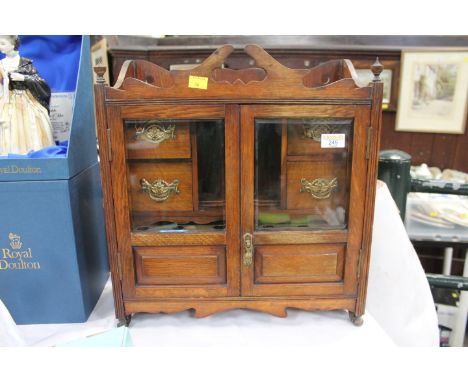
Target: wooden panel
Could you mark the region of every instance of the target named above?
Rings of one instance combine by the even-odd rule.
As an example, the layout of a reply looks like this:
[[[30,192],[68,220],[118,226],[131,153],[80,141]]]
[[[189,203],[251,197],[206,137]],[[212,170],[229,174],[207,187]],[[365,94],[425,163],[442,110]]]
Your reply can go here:
[[[275,230],[274,233],[266,231],[255,232],[255,244],[263,245],[286,244],[307,244],[330,243],[330,242],[337,243],[345,243],[348,239],[348,233],[346,230],[314,231],[306,230],[308,231],[280,231]]]
[[[159,126],[166,127],[170,125],[175,125],[174,136],[173,138],[169,138],[159,143],[155,143],[137,138],[136,130],[137,126],[141,128],[141,124],[128,124],[125,130],[125,136],[127,151],[127,158],[132,159],[149,159],[156,158],[154,159],[191,158],[190,131],[188,122],[182,122],[178,121],[177,123],[160,123],[146,124],[145,127],[158,125]]]
[[[341,281],[343,276],[344,245],[283,245],[281,246],[259,246],[255,247],[255,283],[259,284],[268,283],[306,283],[330,281]]]
[[[154,285],[221,284],[226,282],[226,266],[225,251],[224,247],[185,247],[174,246],[170,247],[138,247],[134,248],[134,252],[138,284]]]
[[[287,167],[287,209],[315,209],[317,214],[325,214],[328,208],[335,209],[342,206],[347,211],[349,183],[347,176],[347,161],[341,161],[339,162],[288,162]],[[304,177],[309,183],[316,179],[325,179],[329,181],[337,178],[337,186],[331,193],[330,197],[325,199],[316,199],[308,192],[301,192],[301,181]]]
[[[428,164],[437,163],[437,167],[438,167],[442,170],[448,168],[452,168],[456,151],[457,136],[450,134],[438,134],[434,136],[433,143],[431,151],[431,156],[430,160]]]
[[[255,297],[255,299],[244,297],[241,299],[230,298],[214,299],[183,299],[171,300],[165,299],[145,301],[126,301],[125,306],[127,314],[140,312],[165,313],[175,313],[190,309],[195,309],[195,317],[200,318],[224,311],[234,309],[248,309],[268,313],[280,317],[286,317],[287,313],[286,309],[291,308],[307,310],[328,310],[345,309],[350,311],[354,310],[355,298],[346,298],[334,296],[330,296],[327,298],[308,298],[304,299],[288,298],[267,298]]]
[[[410,150],[412,158],[412,163],[418,164],[425,163],[427,164],[430,163],[431,156],[431,152],[434,139],[434,134],[424,134],[420,135],[413,135],[412,138]]]
[[[132,209],[135,211],[171,211],[175,210],[184,211],[189,211],[193,210],[192,194],[192,164],[189,162],[184,163],[152,162],[128,162],[128,174],[131,202]],[[147,193],[142,191],[140,183],[143,178],[151,183],[160,178],[170,184],[178,179],[178,193],[172,192],[166,200],[161,202],[152,200]]]
[[[157,233],[153,232],[149,233],[141,232],[131,234],[131,246],[166,246],[189,245],[222,245],[226,244],[226,232],[195,232],[197,233],[183,232]]]

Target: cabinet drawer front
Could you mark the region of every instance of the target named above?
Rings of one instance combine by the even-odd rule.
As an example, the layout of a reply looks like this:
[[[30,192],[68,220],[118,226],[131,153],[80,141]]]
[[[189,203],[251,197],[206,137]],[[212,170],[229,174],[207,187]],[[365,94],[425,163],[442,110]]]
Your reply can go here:
[[[325,161],[321,162],[287,162],[287,209],[296,210],[314,210],[314,213],[324,213],[326,208],[330,208],[334,210],[338,207],[343,207],[346,212],[347,208],[347,191],[349,180],[347,179],[348,165],[347,161],[332,162],[334,161]]]
[[[136,163],[130,162],[128,165],[128,175],[132,210],[141,212],[150,211],[193,211],[192,176],[192,164],[188,162],[169,163],[165,162],[156,162]],[[163,183],[158,183],[159,179]]]
[[[351,120],[341,120],[341,123],[337,125],[329,124],[319,125],[311,125],[289,124],[287,131],[287,154],[293,156],[297,156],[319,154],[332,154],[346,151],[349,144]],[[332,134],[341,134],[345,135],[345,148],[321,148],[321,134]]]
[[[134,258],[136,266],[137,280],[138,284],[151,285],[185,285],[224,284],[226,281],[226,261],[225,248],[220,246],[204,247],[193,246],[187,247],[172,246],[170,247],[134,247]]]
[[[256,247],[255,256],[255,283],[259,284],[280,283],[305,283],[342,281],[343,276],[344,245],[334,244],[327,244],[325,245],[314,245],[260,246]]]
[[[154,123],[149,122],[127,121],[125,124],[125,136],[128,159],[160,159],[191,158],[190,129],[187,122],[176,122],[172,123],[155,121]]]

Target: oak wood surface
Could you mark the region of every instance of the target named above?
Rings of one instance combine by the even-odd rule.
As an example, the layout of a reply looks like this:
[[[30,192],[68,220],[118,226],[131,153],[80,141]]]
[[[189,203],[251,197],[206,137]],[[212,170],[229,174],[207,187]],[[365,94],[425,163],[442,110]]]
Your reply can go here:
[[[287,198],[287,209],[314,209],[316,213],[324,216],[327,212],[334,211],[339,207],[344,209],[346,215],[347,211],[349,192],[349,179],[347,179],[347,173],[348,161],[339,161],[313,162],[288,162],[287,167],[287,184],[286,188]],[[329,182],[336,179],[336,187],[331,190],[329,197],[322,199],[317,199],[309,192],[302,191],[301,179],[311,182],[318,179],[323,179]]]
[[[172,246],[170,247],[138,247],[134,248],[134,254],[135,258],[138,284],[155,285],[169,285],[224,284],[226,281],[226,256],[224,247],[203,246],[203,247]]]
[[[192,166],[191,162],[166,162],[160,161],[154,162],[128,161],[128,184],[132,211],[170,211],[174,210],[181,211],[193,211],[192,178]],[[166,200],[162,201],[156,201],[151,198],[148,193],[143,191],[141,184],[143,178],[149,183],[153,183],[159,179],[171,184],[178,180],[178,192],[171,192]]]
[[[176,313],[191,309],[195,310],[194,317],[201,318],[217,313],[234,309],[248,309],[267,313],[279,317],[287,317],[287,308],[293,308],[307,310],[328,310],[343,309],[352,310],[354,306],[354,298],[335,297],[310,299],[262,299],[256,297],[253,301],[247,298],[239,299],[223,299],[213,300],[209,299],[199,300],[189,300],[177,301],[173,300],[127,301],[125,307],[126,314],[142,312],[155,313]]]
[[[179,122],[175,123],[165,122],[161,123],[156,124],[164,127],[171,125],[175,125],[175,138],[169,138],[159,143],[150,142],[137,138],[136,131],[137,123],[133,129],[131,125],[126,128],[126,137],[127,159],[164,159],[191,158],[192,154],[191,150],[190,129],[187,123]],[[157,125],[153,123],[151,125]]]
[[[115,313],[118,319],[124,319],[125,315],[122,286],[121,281],[122,277],[120,265],[121,260],[116,240],[116,229],[114,217],[114,208],[112,182],[110,160],[110,150],[108,138],[108,130],[106,110],[103,105],[104,101],[104,88],[101,86],[95,86],[94,90],[97,133],[100,145],[99,157],[100,159],[100,170],[102,182],[103,196],[103,202],[106,234],[107,246],[107,250],[112,281]]]
[[[326,281],[338,281],[342,280],[344,253],[344,245],[321,245],[309,246],[304,245],[284,246],[279,245],[275,246],[257,246],[255,256],[255,283],[261,284],[276,283],[306,283]]]

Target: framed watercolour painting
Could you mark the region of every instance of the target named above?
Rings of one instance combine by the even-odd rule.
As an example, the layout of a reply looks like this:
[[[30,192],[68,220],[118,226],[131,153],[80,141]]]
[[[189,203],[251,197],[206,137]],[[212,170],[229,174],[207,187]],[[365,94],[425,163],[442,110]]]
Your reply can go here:
[[[467,116],[468,86],[468,51],[414,51],[412,52],[402,52],[400,89],[397,113],[396,130],[401,131],[458,134],[464,133]]]

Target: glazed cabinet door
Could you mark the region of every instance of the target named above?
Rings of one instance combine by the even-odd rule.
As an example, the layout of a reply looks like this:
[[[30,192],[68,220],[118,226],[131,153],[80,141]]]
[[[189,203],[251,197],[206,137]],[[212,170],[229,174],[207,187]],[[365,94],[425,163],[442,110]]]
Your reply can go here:
[[[109,106],[107,116],[112,147],[112,160],[111,167],[118,249],[121,269],[124,299],[187,297],[218,297],[239,295],[240,284],[239,267],[239,183],[238,108],[234,106],[166,105],[122,106]]]
[[[370,114],[369,106],[330,105],[324,106],[298,105],[242,106],[241,111],[241,185],[242,195],[241,208],[242,296],[355,296],[357,292],[357,271],[362,239],[367,170],[366,145]]]

